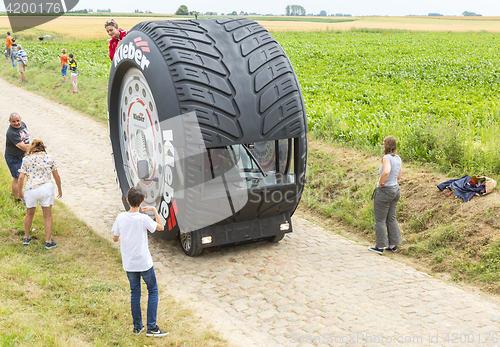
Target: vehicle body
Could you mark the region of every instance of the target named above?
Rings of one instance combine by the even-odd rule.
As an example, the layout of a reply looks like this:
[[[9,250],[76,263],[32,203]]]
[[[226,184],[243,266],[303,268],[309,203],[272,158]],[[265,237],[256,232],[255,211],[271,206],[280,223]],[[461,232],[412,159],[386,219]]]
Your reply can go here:
[[[118,47],[111,68],[108,92],[108,113],[110,136],[118,183],[123,197],[131,186],[140,186],[146,193],[145,204],[156,206],[166,229],[157,234],[165,238],[180,237],[182,248],[188,256],[198,255],[203,248],[265,239],[276,242],[282,239],[284,234],[292,231],[291,217],[299,202],[304,187],[307,153],[307,125],[305,109],[299,85],[291,64],[280,46],[264,28],[251,20],[229,18],[182,21],[147,21],[135,26]]]

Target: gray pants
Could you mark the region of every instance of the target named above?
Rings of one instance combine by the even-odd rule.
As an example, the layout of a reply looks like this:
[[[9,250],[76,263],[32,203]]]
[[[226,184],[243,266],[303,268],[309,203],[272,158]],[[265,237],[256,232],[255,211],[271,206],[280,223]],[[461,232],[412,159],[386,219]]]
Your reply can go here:
[[[401,237],[398,223],[396,217],[396,211],[397,203],[401,195],[400,185],[394,185],[396,186],[380,187],[375,190],[373,199],[374,207],[375,226],[376,236],[376,248],[384,248],[390,245],[396,245],[401,243]]]

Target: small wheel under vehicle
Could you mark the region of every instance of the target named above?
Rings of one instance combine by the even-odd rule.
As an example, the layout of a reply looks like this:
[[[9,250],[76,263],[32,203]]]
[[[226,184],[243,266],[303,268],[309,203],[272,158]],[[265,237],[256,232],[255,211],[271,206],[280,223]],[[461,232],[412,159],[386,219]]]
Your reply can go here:
[[[269,238],[268,240],[269,242],[276,243],[282,240],[283,239],[285,234],[283,233],[279,233],[281,234],[278,234]]]
[[[185,254],[188,256],[194,257],[195,256],[200,255],[203,249],[197,245],[194,241],[194,232],[192,231],[190,232],[179,232],[179,236],[181,247]]]

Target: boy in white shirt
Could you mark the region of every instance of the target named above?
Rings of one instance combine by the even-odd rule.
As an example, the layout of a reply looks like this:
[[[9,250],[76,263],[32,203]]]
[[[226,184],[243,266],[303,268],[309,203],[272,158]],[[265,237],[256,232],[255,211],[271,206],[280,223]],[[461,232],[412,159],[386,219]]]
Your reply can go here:
[[[148,292],[147,325],[147,329],[146,336],[150,336],[159,337],[167,335],[168,331],[162,331],[156,324],[158,300],[158,288],[151,255],[149,249],[147,231],[153,232],[163,230],[163,225],[160,217],[155,207],[149,206],[139,208],[144,201],[144,194],[139,188],[133,187],[128,190],[127,201],[130,206],[130,210],[119,214],[116,219],[112,228],[114,242],[120,241],[120,245],[123,267],[126,272],[130,283],[131,293],[131,308],[134,328],[133,333],[137,335],[144,330],[142,319],[140,303],[141,293],[141,287],[140,278],[142,277],[147,286]],[[152,211],[155,215],[156,223],[148,216],[138,211],[147,212]]]

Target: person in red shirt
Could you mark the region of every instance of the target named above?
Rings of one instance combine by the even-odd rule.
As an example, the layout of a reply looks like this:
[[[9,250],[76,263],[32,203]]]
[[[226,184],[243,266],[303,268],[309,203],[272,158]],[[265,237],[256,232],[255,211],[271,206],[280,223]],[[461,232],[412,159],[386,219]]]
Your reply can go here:
[[[108,34],[111,38],[109,42],[109,56],[112,61],[117,48],[121,41],[128,33],[129,32],[118,27],[118,24],[112,19],[107,21],[106,21],[104,26]]]
[[[9,62],[10,58],[12,42],[12,38],[9,31],[8,33],[7,31],[6,46],[6,52],[5,50],[6,61]]]
[[[61,54],[62,52],[61,61],[61,72],[63,79],[63,81],[61,82],[65,83],[66,81],[67,72],[68,64],[68,57],[66,54],[66,49],[62,49]]]

